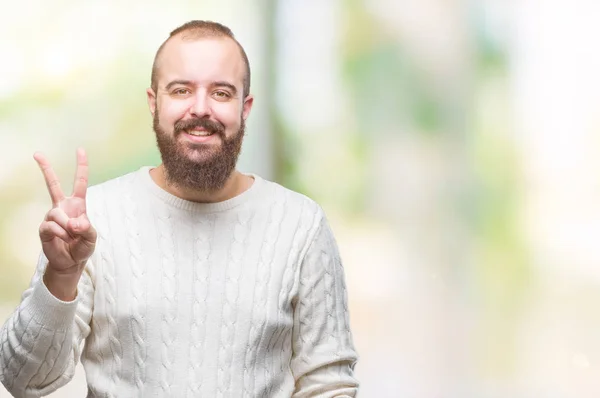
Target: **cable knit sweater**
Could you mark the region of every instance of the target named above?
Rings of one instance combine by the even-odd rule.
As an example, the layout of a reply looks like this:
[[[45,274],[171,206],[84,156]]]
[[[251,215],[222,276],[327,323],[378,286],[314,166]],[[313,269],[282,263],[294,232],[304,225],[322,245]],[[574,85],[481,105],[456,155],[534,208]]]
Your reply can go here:
[[[350,332],[344,275],[335,241],[321,208],[308,198],[255,175],[252,187],[237,197],[220,203],[202,204],[182,200],[160,189],[149,176],[149,167],[89,188],[88,192],[88,215],[98,232],[98,244],[80,280],[76,300],[64,303],[50,294],[41,279],[48,260],[41,254],[37,270],[17,309],[0,330],[0,380],[15,397],[39,397],[50,393],[71,380],[77,362],[81,357],[88,383],[88,397],[354,397],[359,386],[352,372],[357,359]]]

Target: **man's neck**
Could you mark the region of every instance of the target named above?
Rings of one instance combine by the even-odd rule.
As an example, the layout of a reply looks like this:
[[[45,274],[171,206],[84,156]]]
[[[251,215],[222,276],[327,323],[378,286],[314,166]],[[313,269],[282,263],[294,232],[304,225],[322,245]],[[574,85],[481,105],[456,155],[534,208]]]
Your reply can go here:
[[[181,187],[167,182],[164,165],[160,164],[159,166],[150,170],[150,175],[153,181],[161,188],[171,194],[185,200],[201,203],[215,203],[234,198],[244,192],[251,187],[254,181],[252,177],[243,174],[236,170],[230,175],[222,189],[213,192],[209,192]]]

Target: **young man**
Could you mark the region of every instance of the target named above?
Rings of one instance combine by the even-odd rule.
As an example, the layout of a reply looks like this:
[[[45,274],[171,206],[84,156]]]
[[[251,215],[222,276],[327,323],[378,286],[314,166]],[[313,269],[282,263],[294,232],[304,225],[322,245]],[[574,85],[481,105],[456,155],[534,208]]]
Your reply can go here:
[[[250,93],[250,69],[246,54],[229,29],[215,22],[192,21],[174,30],[156,54],[147,98],[163,163],[155,168],[145,168],[87,189],[88,164],[84,150],[79,150],[73,195],[66,197],[48,161],[40,154],[34,155],[45,177],[53,205],[38,230],[43,249],[35,275],[18,308],[0,330],[0,380],[15,397],[44,396],[70,381],[80,356],[85,369],[90,397],[355,397],[359,385],[352,373],[357,359],[350,332],[343,270],[334,238],[320,207],[308,198],[255,175],[244,175],[235,169],[253,99]]]

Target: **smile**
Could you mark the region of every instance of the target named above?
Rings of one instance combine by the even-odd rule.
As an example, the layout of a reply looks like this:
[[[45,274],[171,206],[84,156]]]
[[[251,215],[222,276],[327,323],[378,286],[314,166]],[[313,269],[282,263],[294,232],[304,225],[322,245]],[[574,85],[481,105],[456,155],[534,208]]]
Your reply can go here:
[[[203,130],[189,130],[185,132],[187,133],[187,134],[195,136],[201,136],[201,137],[205,136],[209,136],[213,134],[213,133]]]

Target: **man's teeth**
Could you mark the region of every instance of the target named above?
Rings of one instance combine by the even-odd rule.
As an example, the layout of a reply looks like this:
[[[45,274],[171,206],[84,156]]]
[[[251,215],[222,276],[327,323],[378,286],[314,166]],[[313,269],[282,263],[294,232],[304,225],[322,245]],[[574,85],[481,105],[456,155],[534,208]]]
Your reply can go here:
[[[194,130],[190,130],[189,129],[188,134],[196,136],[207,136],[212,135],[212,133],[207,131],[200,131]]]

